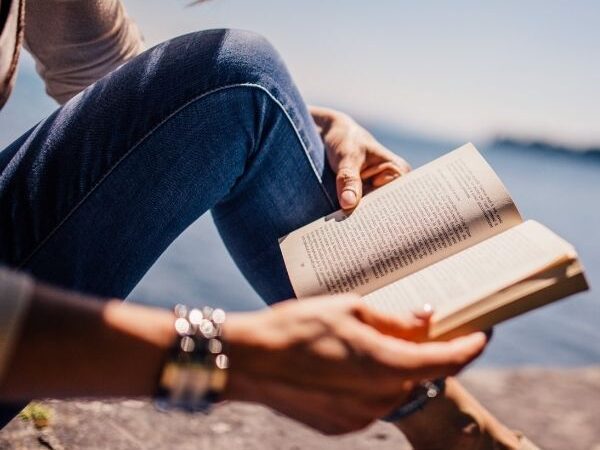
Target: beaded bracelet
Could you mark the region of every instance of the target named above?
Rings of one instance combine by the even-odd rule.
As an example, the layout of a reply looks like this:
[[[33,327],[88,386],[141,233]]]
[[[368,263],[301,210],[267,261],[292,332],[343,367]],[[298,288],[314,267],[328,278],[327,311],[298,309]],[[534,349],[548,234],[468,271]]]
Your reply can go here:
[[[445,389],[445,379],[441,378],[433,381],[426,381],[422,382],[409,401],[405,404],[401,406],[385,417],[383,419],[384,421],[393,423],[422,409],[428,402],[444,393]]]
[[[190,411],[202,411],[207,412],[218,399],[226,384],[229,360],[225,352],[225,344],[221,336],[222,328],[226,318],[226,313],[221,309],[215,309],[208,307],[190,309],[184,305],[177,305],[174,309],[175,317],[174,326],[178,336],[163,367],[159,382],[155,403],[160,409],[170,409],[174,408]]]

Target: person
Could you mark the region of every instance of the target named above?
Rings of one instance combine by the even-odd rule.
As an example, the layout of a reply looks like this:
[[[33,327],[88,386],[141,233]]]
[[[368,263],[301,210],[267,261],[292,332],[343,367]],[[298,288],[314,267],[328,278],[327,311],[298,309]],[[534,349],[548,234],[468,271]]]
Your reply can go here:
[[[410,171],[408,164],[377,141],[347,115],[324,107],[306,107],[279,54],[264,38],[249,32],[228,29],[203,31],[177,37],[144,52],[140,32],[128,17],[120,1],[1,1],[0,14],[4,21],[0,43],[1,100],[6,101],[13,85],[21,44],[32,53],[49,95],[63,105],[0,153],[0,262],[21,272],[3,271],[0,280],[3,375],[0,381],[0,398],[7,403],[38,397],[155,395],[158,377],[175,347],[195,355],[195,348],[206,350],[216,337],[184,331],[201,323],[219,331],[217,355],[229,358],[219,369],[228,373],[219,398],[258,401],[325,432],[338,433],[358,429],[406,404],[418,381],[454,374],[482,351],[486,339],[480,332],[446,343],[415,343],[429,322],[426,314],[407,319],[384,317],[366,308],[354,297],[282,301],[294,297],[276,241],[281,236],[340,207],[354,209],[366,189],[381,186]],[[208,210],[239,269],[272,309],[253,313],[231,314],[224,323],[209,314],[196,324],[190,312],[175,317],[169,312],[107,300],[126,297],[154,261],[183,230]],[[397,422],[415,448],[525,448],[528,443],[495,419],[451,377],[442,396]]]

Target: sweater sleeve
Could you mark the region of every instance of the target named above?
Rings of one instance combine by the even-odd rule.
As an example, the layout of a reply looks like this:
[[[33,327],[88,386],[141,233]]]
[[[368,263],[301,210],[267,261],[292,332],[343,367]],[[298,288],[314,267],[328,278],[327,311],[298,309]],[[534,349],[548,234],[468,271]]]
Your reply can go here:
[[[2,378],[15,343],[21,324],[30,301],[33,290],[33,280],[26,275],[0,268],[0,379]]]
[[[142,36],[136,25],[128,16],[120,0],[42,0],[44,1],[27,1],[25,17],[25,45],[36,61],[37,70],[45,81],[47,93],[60,103],[64,103],[91,84],[142,52],[144,48]]]

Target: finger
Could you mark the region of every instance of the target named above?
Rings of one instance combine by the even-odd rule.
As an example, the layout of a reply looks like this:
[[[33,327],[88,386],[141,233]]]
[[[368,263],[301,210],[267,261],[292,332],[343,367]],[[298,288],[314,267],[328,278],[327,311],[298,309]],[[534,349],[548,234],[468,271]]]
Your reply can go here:
[[[481,332],[477,332],[445,342],[433,342],[417,344],[406,341],[397,341],[403,347],[397,357],[401,355],[404,359],[401,364],[405,368],[409,368],[409,376],[418,379],[436,378],[442,376],[454,375],[466,365],[482,353],[487,342],[485,334]]]
[[[342,209],[351,209],[357,206],[362,196],[362,181],[360,175],[360,167],[361,163],[358,160],[352,159],[341,160],[336,179],[336,185],[338,197],[338,200]]]
[[[363,303],[358,305],[355,313],[358,319],[366,324],[374,328],[383,334],[403,339],[415,341],[421,341],[426,339],[429,329],[429,316],[415,314],[404,316],[384,314],[374,309],[369,307]]]
[[[362,170],[360,174],[362,179],[366,180],[375,176],[383,173],[387,173],[401,175],[402,173],[401,168],[391,161],[384,161],[373,165],[371,165]]]
[[[374,162],[385,161],[389,161],[391,162],[400,169],[401,174],[406,174],[411,171],[411,167],[409,163],[403,158],[398,155],[385,147],[381,144],[376,141],[368,147],[367,155],[371,155],[367,158],[367,162],[370,166]]]
[[[417,343],[410,340],[425,340],[430,321],[414,317],[417,322],[410,322],[405,318],[387,316],[372,309],[363,304],[357,304],[353,310],[360,321],[352,329],[353,334],[362,347],[359,349],[370,354],[376,359],[393,370],[401,371],[406,370],[408,375],[414,379],[424,379],[455,374],[467,364],[481,354],[487,343],[487,336],[482,332],[477,332],[445,342],[433,342]],[[389,333],[383,333],[376,328],[380,327]],[[424,314],[431,313],[431,309],[427,308]],[[397,333],[401,338],[389,336]],[[401,336],[408,336],[408,339]]]
[[[378,188],[383,186],[395,180],[400,177],[400,174],[388,170],[383,172],[372,178],[371,184],[374,188]]]
[[[421,307],[423,308],[413,311],[413,314],[417,317],[424,320],[430,320],[433,315],[434,311],[432,306],[428,303],[426,303]]]
[[[485,347],[486,339],[484,333],[476,333],[446,342],[429,342],[421,344],[384,335],[376,328],[380,328],[391,334],[395,333],[412,337],[407,331],[412,329],[405,318],[395,319],[384,316],[365,307],[355,306],[353,310],[355,317],[338,330],[356,355],[365,355],[364,364],[360,364],[366,371],[359,371],[357,367],[346,367],[344,376],[334,386],[330,386],[331,390],[350,391],[359,389],[364,393],[375,395],[401,394],[405,391],[404,380],[418,381],[454,375],[481,353]]]
[[[402,175],[409,173],[412,169],[410,165],[406,160],[385,147],[378,143],[379,151],[382,153],[399,168]]]
[[[371,165],[361,171],[361,178],[364,180],[369,180],[372,187],[378,188],[394,180],[407,173],[407,169],[404,169],[396,164],[394,161],[385,161],[372,165]]]

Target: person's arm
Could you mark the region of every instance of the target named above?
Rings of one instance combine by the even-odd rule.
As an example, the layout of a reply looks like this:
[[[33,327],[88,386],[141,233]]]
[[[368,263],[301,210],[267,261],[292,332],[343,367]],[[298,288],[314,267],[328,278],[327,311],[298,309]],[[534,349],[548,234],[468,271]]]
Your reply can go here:
[[[384,316],[369,309],[355,296],[340,296],[284,302],[270,309],[251,313],[230,314],[224,326],[223,335],[227,343],[230,362],[228,381],[223,395],[225,399],[260,402],[326,433],[340,433],[356,430],[387,414],[404,402],[417,381],[456,373],[483,350],[486,339],[481,332],[446,343],[415,343],[408,340],[422,334],[427,321],[417,318],[408,321]],[[37,284],[0,384],[0,400],[6,402],[38,398],[130,396],[151,396],[155,391],[165,357],[174,340],[173,314],[164,310],[113,301],[107,303]]]
[[[12,356],[0,385],[0,399],[7,401],[50,397],[59,398],[81,396],[99,397],[110,396],[147,396],[154,393],[163,360],[175,336],[172,314],[165,310],[144,307],[115,300],[105,302],[78,294],[52,288],[38,283],[35,287],[15,345],[11,352]]]
[[[143,51],[144,47],[142,36],[134,22],[128,17],[120,0],[103,0],[99,1],[79,0],[36,0],[26,2],[25,46],[35,58],[37,70],[45,81],[47,93],[61,104],[65,102],[82,90]]]

